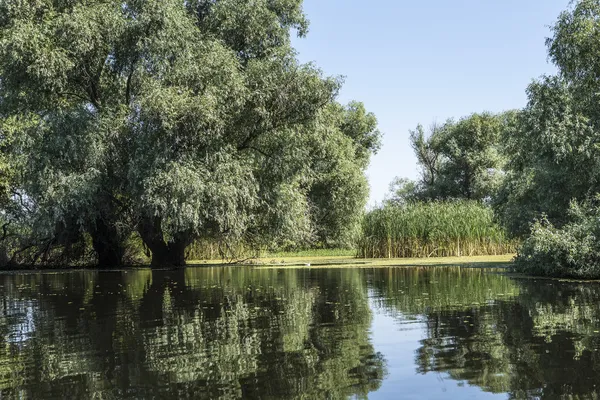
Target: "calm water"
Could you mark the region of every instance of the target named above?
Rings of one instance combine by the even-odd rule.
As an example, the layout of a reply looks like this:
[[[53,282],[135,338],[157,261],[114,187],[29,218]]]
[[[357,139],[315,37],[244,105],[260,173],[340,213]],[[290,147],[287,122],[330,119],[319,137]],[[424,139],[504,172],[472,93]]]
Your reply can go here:
[[[514,279],[493,270],[450,268],[308,269],[192,268],[176,271],[80,272],[0,275],[0,398],[106,399],[127,398],[223,398],[304,399],[375,398],[453,399],[468,398],[597,398],[600,372],[600,285]]]

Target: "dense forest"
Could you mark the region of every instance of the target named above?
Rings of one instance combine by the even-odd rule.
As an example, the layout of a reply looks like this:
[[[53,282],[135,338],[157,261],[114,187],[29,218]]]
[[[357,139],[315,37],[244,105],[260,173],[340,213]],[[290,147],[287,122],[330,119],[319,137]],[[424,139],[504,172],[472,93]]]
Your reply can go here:
[[[600,0],[577,0],[557,18],[546,41],[549,57],[559,73],[538,78],[526,88],[528,102],[524,108],[497,113],[481,112],[410,131],[410,142],[419,163],[419,180],[395,179],[385,204],[363,215],[369,191],[365,171],[382,142],[376,119],[359,101],[343,105],[336,100],[343,78],[325,76],[315,65],[299,63],[290,41],[291,34],[307,35],[309,25],[300,0],[275,0],[258,2],[198,0],[182,2],[170,0],[112,1],[41,0],[34,2],[5,1],[0,3],[0,266],[87,264],[116,266],[138,261],[146,253],[153,266],[184,266],[187,248],[201,242],[216,243],[223,255],[237,242],[251,248],[356,248],[360,255],[372,257],[493,254],[517,251],[516,268],[529,273],[589,278],[600,276],[600,156],[600,37]]]

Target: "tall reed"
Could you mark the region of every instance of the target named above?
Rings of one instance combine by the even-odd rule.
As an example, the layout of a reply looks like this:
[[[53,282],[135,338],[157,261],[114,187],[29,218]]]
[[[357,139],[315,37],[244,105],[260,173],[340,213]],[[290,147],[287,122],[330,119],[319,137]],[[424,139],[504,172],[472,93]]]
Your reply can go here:
[[[465,256],[506,254],[514,252],[515,244],[507,238],[504,232],[494,221],[491,208],[478,202],[470,201],[457,201],[455,202],[422,202],[396,206],[389,205],[373,210],[366,214],[362,226],[362,235],[358,244],[358,256],[368,258],[444,257],[449,256]]]
[[[241,240],[233,241],[205,239],[199,239],[186,248],[186,260],[230,260],[259,257],[265,253],[264,249],[255,244]]]

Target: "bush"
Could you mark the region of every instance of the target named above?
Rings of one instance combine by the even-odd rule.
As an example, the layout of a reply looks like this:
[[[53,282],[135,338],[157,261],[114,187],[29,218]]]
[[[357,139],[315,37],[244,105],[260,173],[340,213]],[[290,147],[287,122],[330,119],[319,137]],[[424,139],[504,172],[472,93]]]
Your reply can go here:
[[[555,227],[544,217],[533,224],[530,235],[523,243],[515,260],[515,270],[522,273],[539,276],[560,277],[582,279],[591,279],[600,278],[600,216],[600,209],[596,206],[591,206],[587,204],[582,206],[572,203],[570,210],[571,221],[559,229]]]

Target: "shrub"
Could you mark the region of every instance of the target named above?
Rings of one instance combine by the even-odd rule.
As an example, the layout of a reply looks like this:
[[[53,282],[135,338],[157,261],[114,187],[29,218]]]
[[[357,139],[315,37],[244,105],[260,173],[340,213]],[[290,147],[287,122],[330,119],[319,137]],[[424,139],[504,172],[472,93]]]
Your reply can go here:
[[[518,252],[515,262],[514,269],[518,272],[539,276],[560,277],[583,279],[589,279],[600,278],[600,209],[596,206],[587,204],[580,206],[572,202],[570,210],[571,221],[559,229],[555,227],[544,217],[533,224],[530,235],[523,243]]]

